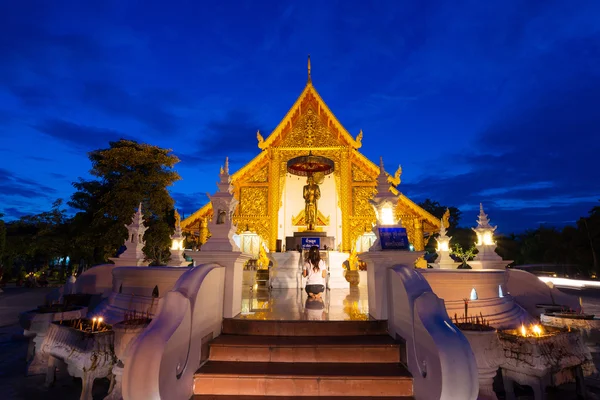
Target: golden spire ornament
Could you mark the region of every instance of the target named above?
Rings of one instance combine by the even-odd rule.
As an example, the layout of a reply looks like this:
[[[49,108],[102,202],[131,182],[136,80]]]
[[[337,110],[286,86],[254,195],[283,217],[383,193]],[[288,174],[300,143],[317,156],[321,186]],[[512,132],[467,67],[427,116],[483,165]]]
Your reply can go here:
[[[311,66],[310,55],[308,55],[308,66],[307,64],[308,72],[308,81],[310,84],[311,80]]]

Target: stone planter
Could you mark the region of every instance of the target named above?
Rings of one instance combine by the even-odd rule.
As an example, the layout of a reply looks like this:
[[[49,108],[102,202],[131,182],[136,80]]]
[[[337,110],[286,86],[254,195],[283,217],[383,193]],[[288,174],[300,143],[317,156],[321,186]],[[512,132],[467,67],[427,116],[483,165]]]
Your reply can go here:
[[[344,278],[345,278],[347,282],[349,282],[350,286],[358,286],[360,282],[360,275],[358,270],[345,270],[344,273]]]
[[[503,360],[503,351],[495,329],[484,329],[490,327],[482,327],[483,330],[474,330],[464,329],[458,324],[461,331],[467,339],[475,356],[478,370],[479,391],[478,400],[498,400],[493,388],[493,381]]]
[[[49,356],[46,380],[46,385],[50,386],[55,382],[56,367],[66,366],[69,374],[82,379],[82,389],[80,400],[92,400],[92,389],[95,379],[109,376],[115,362],[114,347],[114,333],[111,327],[107,325],[103,325],[108,330],[91,332],[87,327],[91,326],[91,321],[86,319],[51,323],[41,350]],[[74,328],[81,322],[84,330]]]
[[[23,335],[29,338],[29,344],[26,359],[27,363],[26,372],[27,375],[45,374],[47,369],[48,355],[41,351],[44,340],[51,323],[54,321],[77,319],[84,317],[87,312],[87,307],[56,305],[50,306],[40,306],[38,309],[24,312],[19,315],[19,322],[24,331]]]
[[[600,352],[600,320],[588,315],[585,319],[581,314],[575,314],[571,315],[563,313],[549,313],[541,315],[541,321],[544,325],[566,329],[575,329],[580,332],[587,347],[592,353],[596,353]]]
[[[114,352],[117,360],[112,369],[114,380],[109,390],[109,394],[103,400],[122,400],[122,376],[124,371],[124,367],[128,358],[131,345],[150,323],[152,319],[144,318],[139,318],[120,322],[113,325],[114,337]]]
[[[534,392],[535,399],[545,399],[545,387],[550,386],[557,386],[565,383],[576,382],[581,385],[583,376],[589,376],[596,372],[590,352],[584,344],[581,336],[578,332],[546,327],[546,333],[540,337],[523,337],[518,334],[518,330],[506,331],[499,331],[498,336],[504,352],[504,361],[502,367],[503,378],[508,400],[513,398],[513,382],[531,386]]]

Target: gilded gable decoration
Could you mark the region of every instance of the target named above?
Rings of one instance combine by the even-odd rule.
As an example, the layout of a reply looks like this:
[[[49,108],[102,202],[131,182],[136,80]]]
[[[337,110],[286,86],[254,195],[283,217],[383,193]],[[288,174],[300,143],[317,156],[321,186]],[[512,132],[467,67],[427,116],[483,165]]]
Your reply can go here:
[[[288,177],[286,166],[288,160],[310,153],[328,158],[334,162],[333,176],[324,183],[335,187],[335,198],[320,201],[331,201],[327,217],[318,212],[316,226],[334,236],[340,251],[350,251],[362,234],[369,233],[376,218],[372,207],[368,202],[375,193],[376,178],[380,168],[357,150],[362,147],[363,133],[362,129],[355,135],[351,135],[338,120],[323,100],[312,84],[309,63],[308,80],[302,92],[278,125],[270,134],[263,136],[260,131],[256,131],[256,139],[260,153],[230,177],[234,190],[233,194],[240,203],[232,218],[241,232],[247,230],[254,232],[267,244],[270,251],[275,251],[277,242],[297,231],[304,225],[304,212],[301,208],[302,195],[295,204],[285,204],[283,195]],[[401,193],[396,209],[416,250],[420,250],[425,232],[437,232],[440,222]],[[212,207],[209,203],[181,222],[182,229],[205,237],[211,234],[202,227],[212,217]],[[391,185],[390,190],[398,192],[402,170],[400,166],[393,175],[388,175],[388,181]],[[293,211],[300,212],[294,216]]]
[[[239,214],[251,216],[256,216],[265,215],[266,213],[268,201],[268,187],[242,187],[240,197],[240,207]]]
[[[352,164],[352,178],[354,182],[374,182],[374,179],[356,164]]]

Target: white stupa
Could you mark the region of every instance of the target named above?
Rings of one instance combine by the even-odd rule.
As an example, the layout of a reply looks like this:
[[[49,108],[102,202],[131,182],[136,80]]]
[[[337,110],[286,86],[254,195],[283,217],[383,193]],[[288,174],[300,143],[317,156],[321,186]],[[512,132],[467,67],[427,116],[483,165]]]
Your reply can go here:
[[[131,223],[126,226],[128,232],[128,236],[124,244],[126,246],[126,250],[117,257],[109,258],[116,266],[147,266],[148,262],[142,248],[145,246],[144,235],[148,228],[144,224],[142,210],[142,204],[140,203],[137,211],[134,215]]]
[[[477,241],[476,245],[478,252],[473,261],[468,262],[472,269],[503,269],[513,261],[503,260],[495,251],[497,246],[494,240],[494,233],[498,226],[491,226],[489,218],[485,213],[482,205],[480,202],[480,211],[477,222],[477,227],[473,228],[477,235]]]

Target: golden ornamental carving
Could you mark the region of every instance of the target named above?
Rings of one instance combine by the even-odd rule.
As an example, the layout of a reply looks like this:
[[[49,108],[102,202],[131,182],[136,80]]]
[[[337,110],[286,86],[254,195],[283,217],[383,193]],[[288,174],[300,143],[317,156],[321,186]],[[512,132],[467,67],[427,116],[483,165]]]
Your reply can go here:
[[[353,212],[353,216],[362,216],[375,217],[373,206],[369,202],[373,197],[376,193],[376,188],[367,186],[358,186],[352,188]]]
[[[268,180],[268,167],[266,166],[253,173],[252,174],[249,179],[248,182],[253,183],[266,183]]]
[[[264,139],[262,135],[260,134],[260,130],[257,130],[257,134],[256,135],[258,142],[258,146],[260,149],[264,149],[265,148]]]
[[[242,187],[240,195],[240,215],[266,215],[268,204],[268,187]]]
[[[232,219],[234,224],[236,224],[237,228],[236,234],[237,232],[239,234],[246,231],[253,232],[260,236],[262,240],[268,244],[269,242],[270,222],[268,217],[263,215],[244,215],[234,214]]]
[[[389,175],[388,176],[388,183],[389,183],[395,187],[396,187],[401,183],[401,179],[400,177],[402,172],[402,168],[400,164],[397,169],[393,176]]]
[[[372,177],[356,164],[352,164],[352,180],[355,182],[373,182],[376,180]]]
[[[339,146],[340,142],[338,138],[334,136],[323,122],[318,114],[309,106],[302,114],[298,120],[294,123],[290,133],[287,134],[280,145],[282,147],[322,147]]]
[[[304,226],[306,225],[305,220],[305,211],[301,210],[296,216],[292,216],[292,226]],[[318,211],[317,220],[317,226],[329,226],[330,224],[330,218],[329,216],[325,217],[321,212],[322,211]]]
[[[405,216],[402,220],[402,226],[406,229],[408,238],[410,243],[414,246],[415,238],[415,230],[413,222],[413,217],[411,216]]]
[[[362,128],[359,133],[355,139],[356,143],[356,147],[354,147],[358,149],[362,146],[362,143],[363,133]]]
[[[373,217],[350,217],[350,227],[349,232],[350,238],[350,242],[353,246],[361,235],[372,232],[373,225],[377,222],[373,212]]]

